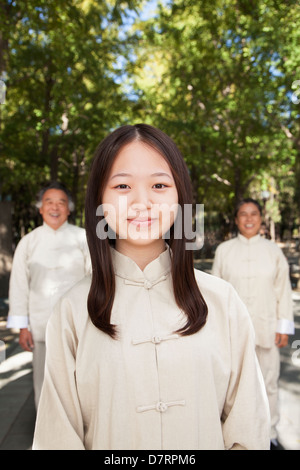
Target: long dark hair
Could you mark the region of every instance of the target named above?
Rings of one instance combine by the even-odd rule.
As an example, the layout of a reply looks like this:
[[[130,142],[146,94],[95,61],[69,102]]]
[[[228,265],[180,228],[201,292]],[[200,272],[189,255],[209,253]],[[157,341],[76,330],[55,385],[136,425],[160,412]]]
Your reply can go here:
[[[150,146],[160,153],[170,166],[178,193],[178,202],[182,210],[182,225],[184,220],[184,204],[192,204],[192,192],[191,183],[187,167],[181,154],[173,140],[160,130],[146,124],[124,125],[113,132],[104,139],[97,148],[92,165],[87,189],[85,213],[87,239],[91,256],[92,266],[92,280],[88,298],[88,310],[91,320],[95,326],[112,337],[116,338],[116,327],[110,322],[115,293],[115,278],[111,255],[109,238],[99,239],[96,232],[96,226],[103,217],[96,215],[97,207],[102,204],[102,198],[106,183],[114,160],[124,146],[134,141],[140,141]],[[193,264],[193,252],[186,249],[186,241],[182,227],[182,238],[174,237],[174,233],[170,229],[170,238],[166,241],[171,249],[171,266],[174,294],[177,305],[186,315],[187,320],[185,325],[177,331],[182,335],[191,335],[200,330],[205,324],[207,315],[207,306],[195,279]]]

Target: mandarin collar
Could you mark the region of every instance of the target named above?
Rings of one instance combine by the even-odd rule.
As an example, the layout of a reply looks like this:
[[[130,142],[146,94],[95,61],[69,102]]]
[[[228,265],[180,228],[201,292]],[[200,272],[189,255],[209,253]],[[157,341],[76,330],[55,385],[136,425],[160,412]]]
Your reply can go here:
[[[143,271],[140,268],[132,259],[122,254],[115,249],[111,248],[112,259],[115,273],[118,276],[129,281],[142,282],[149,281],[154,284],[155,284],[163,278],[166,277],[171,270],[171,256],[169,247],[167,246],[166,250],[155,259],[147,265]]]
[[[47,223],[43,221],[43,225],[44,229],[45,229],[49,232],[54,234],[60,232],[64,231],[68,226],[69,224],[67,219],[59,228],[55,229],[54,229],[47,224]]]
[[[244,236],[243,235],[239,233],[238,235],[238,239],[243,243],[249,245],[251,245],[257,243],[261,238],[260,234],[258,234],[250,238],[249,239]]]

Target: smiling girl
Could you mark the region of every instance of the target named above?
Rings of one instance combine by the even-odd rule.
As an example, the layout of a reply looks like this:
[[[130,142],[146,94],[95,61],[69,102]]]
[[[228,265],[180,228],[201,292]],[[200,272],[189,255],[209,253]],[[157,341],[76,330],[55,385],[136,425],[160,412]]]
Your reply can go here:
[[[61,300],[48,325],[45,379],[35,432],[34,449],[173,449],[267,449],[269,442],[269,416],[266,395],[254,350],[254,336],[247,311],[229,283],[193,269],[193,252],[187,249],[183,226],[182,237],[173,236],[176,224],[184,224],[185,207],[192,203],[191,183],[186,165],[174,142],[164,132],[144,124],[119,128],[102,141],[95,154],[86,195],[86,227],[93,268],[92,276],[80,283]]]

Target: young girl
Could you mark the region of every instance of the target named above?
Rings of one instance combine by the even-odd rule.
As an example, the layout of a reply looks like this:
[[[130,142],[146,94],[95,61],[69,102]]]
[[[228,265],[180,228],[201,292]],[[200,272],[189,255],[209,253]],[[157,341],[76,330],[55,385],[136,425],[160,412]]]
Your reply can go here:
[[[123,126],[112,133],[98,147],[92,166],[86,197],[86,227],[93,268],[92,278],[86,278],[62,298],[48,324],[45,379],[38,413],[33,449],[170,449],[174,450],[201,449],[269,449],[269,415],[266,394],[254,351],[254,334],[247,311],[231,286],[224,281],[193,269],[192,250],[186,250],[185,229],[185,207],[192,203],[192,192],[187,168],[179,151],[172,140],[161,131],[145,124]],[[182,224],[182,237],[174,236],[176,222]]]

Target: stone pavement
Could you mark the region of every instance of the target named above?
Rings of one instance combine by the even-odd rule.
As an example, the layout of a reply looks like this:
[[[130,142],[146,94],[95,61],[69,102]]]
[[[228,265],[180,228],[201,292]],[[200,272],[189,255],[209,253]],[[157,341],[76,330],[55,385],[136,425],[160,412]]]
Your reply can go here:
[[[26,450],[31,448],[35,421],[35,414],[34,397],[32,383],[32,353],[23,351],[17,344],[10,356],[0,366],[0,450]]]
[[[35,411],[32,381],[32,353],[23,351],[18,342],[18,331],[10,330],[6,329],[7,301],[0,300],[0,341],[0,382],[0,450],[25,450],[31,448],[33,434],[35,421]]]
[[[16,332],[5,329],[5,316],[1,312],[0,304],[0,337],[8,346],[6,353],[6,358],[0,365],[0,450],[31,450],[35,419],[35,411],[32,384],[32,353],[22,351],[18,343],[18,336]],[[280,440],[286,450],[300,450],[300,292],[293,291],[293,295],[296,329],[296,335],[290,339],[290,345],[281,352],[281,373],[279,403],[281,416],[278,428]]]

